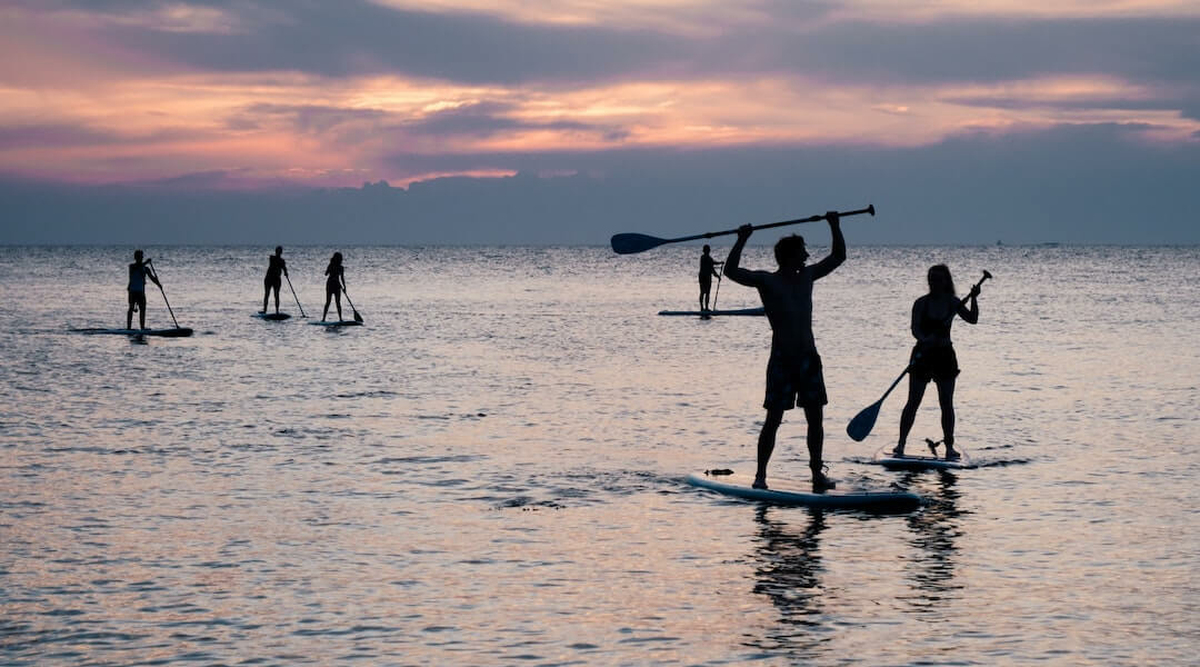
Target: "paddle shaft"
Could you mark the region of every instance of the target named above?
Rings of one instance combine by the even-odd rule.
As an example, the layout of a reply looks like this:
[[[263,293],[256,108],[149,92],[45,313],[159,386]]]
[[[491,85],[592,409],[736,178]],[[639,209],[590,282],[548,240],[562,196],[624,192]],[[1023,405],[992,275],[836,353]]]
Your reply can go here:
[[[346,297],[347,303],[351,306],[352,312],[356,321],[361,322],[363,321],[351,300],[348,294],[348,292],[343,284],[342,294]]]
[[[612,237],[612,244],[614,251],[623,254],[631,254],[645,251],[663,244],[683,242],[720,236],[737,234],[739,230],[736,228],[722,231],[711,232],[669,239],[664,239],[638,234],[617,234]],[[754,226],[750,229],[755,231],[785,226],[813,222],[827,219],[827,213],[807,217]],[[875,216],[875,210],[872,204],[865,208],[838,213],[839,217],[845,217],[867,213]]]
[[[307,317],[299,301],[289,276],[285,273],[285,278],[288,283],[297,305],[303,317]]]
[[[165,289],[162,287],[160,279],[157,283],[159,287],[165,303],[171,316],[176,328],[181,328],[178,323],[167,298],[165,294]],[[151,265],[155,278],[158,278],[156,269],[152,265],[152,260],[148,259],[145,264]]]

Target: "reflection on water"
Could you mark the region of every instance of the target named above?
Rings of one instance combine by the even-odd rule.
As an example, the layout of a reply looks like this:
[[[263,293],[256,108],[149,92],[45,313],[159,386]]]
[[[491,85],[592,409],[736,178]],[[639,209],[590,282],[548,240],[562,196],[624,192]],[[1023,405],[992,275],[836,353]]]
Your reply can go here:
[[[819,509],[802,510],[763,506],[755,514],[756,528],[754,544],[754,593],[766,597],[775,607],[779,615],[779,627],[747,645],[752,647],[772,651],[799,651],[806,654],[815,653],[819,645],[829,640],[822,633],[813,631],[822,625],[823,600],[820,576],[823,570],[820,547],[820,535],[827,528],[825,512]]]
[[[947,606],[964,586],[955,581],[958,549],[955,542],[962,534],[960,519],[964,513],[958,508],[959,492],[956,487],[958,480],[956,473],[945,470],[904,473],[899,482],[900,487],[915,491],[917,479],[935,475],[936,483],[932,490],[927,485],[919,490],[925,498],[923,510],[909,515],[906,521],[912,533],[910,543],[915,549],[905,568],[906,575],[913,585],[913,594],[905,598],[916,611],[938,617],[946,613]]]

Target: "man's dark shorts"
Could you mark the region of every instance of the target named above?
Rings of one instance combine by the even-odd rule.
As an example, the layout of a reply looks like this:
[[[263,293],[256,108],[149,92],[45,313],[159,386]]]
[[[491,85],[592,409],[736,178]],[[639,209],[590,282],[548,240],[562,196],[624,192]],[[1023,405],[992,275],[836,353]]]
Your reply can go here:
[[[146,306],[146,296],[144,291],[140,291],[128,290],[128,296],[129,306],[144,311]]]
[[[782,355],[772,354],[767,369],[764,408],[768,410],[789,410],[797,406],[804,408],[824,405],[828,403],[823,377],[821,360],[816,351],[799,357],[786,358]]]
[[[712,280],[710,275],[709,277],[701,277],[699,280],[701,291],[706,292],[711,291]]]
[[[925,349],[914,348],[910,359],[911,367],[910,372],[913,378],[922,382],[952,380],[960,373],[955,352],[952,346],[945,346]]]
[[[264,287],[267,288],[278,290],[281,288],[282,282],[281,278],[278,276],[267,276],[264,280]]]

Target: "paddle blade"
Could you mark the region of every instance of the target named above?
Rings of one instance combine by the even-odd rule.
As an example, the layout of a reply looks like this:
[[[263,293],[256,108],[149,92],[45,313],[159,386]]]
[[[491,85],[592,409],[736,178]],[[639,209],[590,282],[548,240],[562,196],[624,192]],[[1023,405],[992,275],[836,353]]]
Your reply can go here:
[[[611,241],[612,249],[619,254],[628,254],[639,253],[659,246],[670,241],[668,240],[638,233],[621,233],[612,236]]]
[[[847,434],[855,441],[862,441],[868,436],[872,429],[876,420],[882,402],[877,402],[859,412],[849,423],[846,429]]]
[[[363,319],[359,313],[355,310],[353,310],[353,315],[356,322],[363,323]]]

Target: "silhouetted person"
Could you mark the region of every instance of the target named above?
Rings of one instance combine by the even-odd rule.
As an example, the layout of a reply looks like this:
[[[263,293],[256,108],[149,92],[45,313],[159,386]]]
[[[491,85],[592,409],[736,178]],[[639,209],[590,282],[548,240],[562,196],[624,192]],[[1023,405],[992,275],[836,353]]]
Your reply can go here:
[[[715,267],[716,263],[710,254],[710,245],[703,245],[699,268],[699,284],[700,288],[699,303],[701,312],[705,312],[709,310],[709,296],[711,289],[713,277],[721,277]]]
[[[127,323],[126,329],[132,329],[132,317],[135,310],[139,311],[139,324],[141,329],[145,329],[145,311],[146,307],[145,284],[145,279],[148,278],[157,285],[161,285],[148,261],[143,262],[143,251],[139,249],[134,252],[134,262],[129,265],[128,300]]]
[[[278,245],[275,249],[275,254],[269,257],[269,266],[264,281],[264,294],[263,307],[260,313],[267,313],[268,299],[272,290],[274,291],[275,313],[279,314],[279,294],[282,282],[281,275],[287,275],[286,261],[281,257],[283,249]]]
[[[338,315],[338,321],[342,321],[341,294],[345,288],[344,271],[342,264],[342,256],[341,252],[335,252],[331,258],[326,270],[326,298],[322,318],[324,322],[326,318],[331,299],[336,300],[336,307]]]
[[[928,382],[933,381],[937,388],[940,407],[946,459],[956,459],[961,456],[954,448],[954,435],[955,419],[953,400],[956,378],[960,371],[950,337],[951,326],[956,315],[971,324],[977,323],[979,315],[977,300],[980,287],[974,286],[968,295],[969,307],[957,298],[951,274],[946,264],[931,266],[927,274],[929,293],[917,299],[913,304],[911,329],[916,341],[910,359],[908,400],[902,412],[898,443],[892,453],[897,456],[904,454],[906,440],[913,425]]]
[[[774,449],[776,434],[784,412],[798,406],[803,409],[807,423],[807,441],[814,492],[820,493],[835,486],[822,472],[823,426],[823,405],[827,403],[821,361],[816,349],[812,329],[812,294],[813,282],[827,275],[845,261],[846,249],[838,212],[830,211],[826,215],[832,233],[833,247],[831,255],[811,266],[804,264],[809,256],[802,236],[794,235],[780,239],[774,249],[779,268],[774,272],[746,270],[739,266],[741,251],[754,229],[748,224],[739,228],[737,241],[727,256],[724,274],[736,282],[757,289],[773,332],[770,360],[768,364],[764,405],[767,414],[758,442],[755,488],[766,488],[766,468]]]

